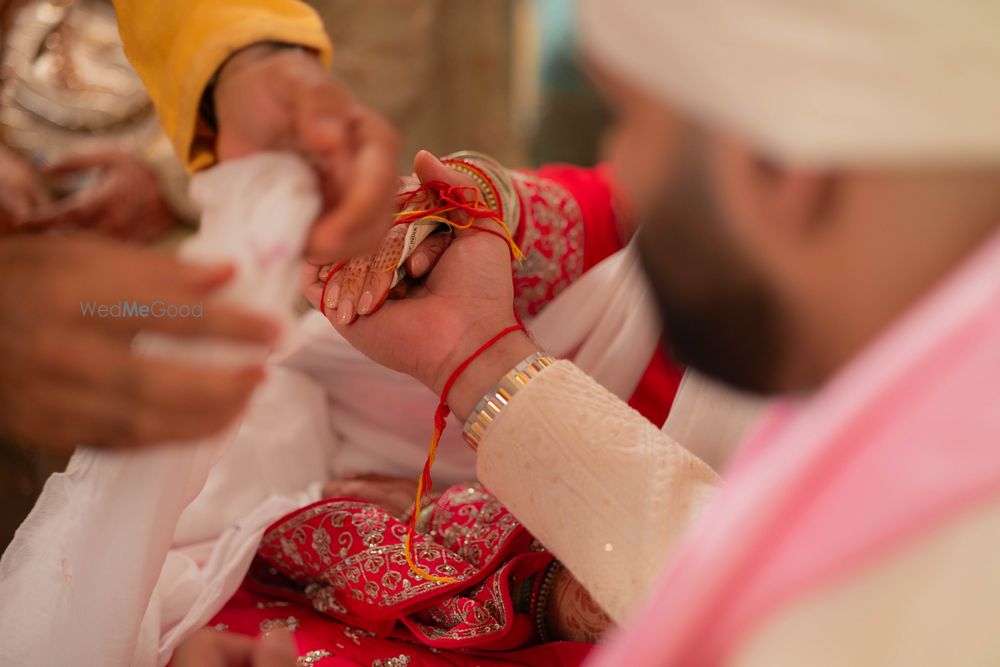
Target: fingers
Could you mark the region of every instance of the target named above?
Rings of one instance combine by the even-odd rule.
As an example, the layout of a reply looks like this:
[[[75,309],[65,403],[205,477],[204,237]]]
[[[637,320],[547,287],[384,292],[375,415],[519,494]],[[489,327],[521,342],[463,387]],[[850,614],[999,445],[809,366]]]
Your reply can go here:
[[[378,116],[365,111],[354,125],[353,143],[355,147],[350,164],[349,173],[343,176],[345,182],[336,184],[335,190],[341,194],[333,209],[319,219],[311,232],[307,247],[306,259],[314,263],[326,263],[339,256],[348,256],[372,247],[391,224],[392,197],[399,185],[396,170],[398,138],[394,130]],[[333,174],[323,174],[328,179]]]
[[[0,209],[13,218],[17,227],[22,227],[47,201],[47,197],[40,184],[35,178],[25,178],[14,184],[0,185]]]
[[[364,480],[342,479],[328,482],[324,485],[323,494],[325,498],[352,498],[369,502],[372,502],[376,494],[372,492],[378,488],[373,484]]]
[[[252,666],[257,667],[295,667],[297,656],[297,649],[295,641],[291,633],[287,630],[278,628],[263,635],[254,648]]]
[[[325,498],[349,498],[372,503],[381,506],[386,499],[387,489],[385,482],[391,480],[349,479],[328,481],[322,490]]]
[[[294,96],[295,108],[295,119],[297,130],[306,150],[320,155],[329,154],[350,150],[351,116],[355,109],[355,103],[352,97],[343,86],[326,76],[318,76],[314,75],[298,82]]]
[[[313,308],[323,311],[324,309],[321,304],[323,296],[325,280],[331,267],[320,267],[303,262],[300,273],[300,282],[302,293]],[[321,275],[324,270],[328,273]]]
[[[172,658],[172,664],[176,667],[294,667],[296,663],[297,649],[294,638],[287,630],[281,629],[272,630],[256,640],[247,637],[205,628],[199,631],[180,644]]]
[[[47,176],[59,176],[74,172],[98,168],[102,169],[125,160],[135,160],[127,154],[117,151],[101,150],[69,156],[45,168],[42,172]]]
[[[143,331],[152,331],[178,337],[223,339],[229,342],[268,346],[273,344],[280,334],[280,325],[269,318],[230,306],[211,301],[202,301],[196,296],[171,290],[165,292],[164,297],[137,303],[133,310],[130,302],[125,302],[123,308],[128,306],[130,315],[134,312],[136,316],[100,318],[93,320],[103,327],[128,335]]]
[[[341,286],[344,278],[343,272],[346,267],[346,263],[338,263],[320,267],[318,274],[318,278],[321,284],[320,291],[321,304],[319,309],[329,319],[335,318],[340,295]]]
[[[440,181],[453,185],[467,186],[476,184],[470,176],[452,169],[427,150],[420,150],[416,155],[414,161],[414,172],[421,183]]]
[[[176,667],[244,667],[255,664],[251,662],[255,655],[256,643],[248,637],[218,631],[206,628],[197,632],[180,644],[173,656],[171,663]]]
[[[38,357],[46,362],[38,365],[41,385],[34,399],[39,405],[39,412],[63,414],[64,418],[47,431],[61,433],[60,428],[65,427],[72,442],[86,441],[94,445],[114,446],[150,443],[205,436],[221,430],[241,412],[264,375],[261,368],[234,370],[197,367],[134,355],[126,345],[83,333],[43,343]]]
[[[25,221],[25,227],[36,229],[57,226],[67,226],[90,227],[100,222],[113,195],[113,187],[107,178],[91,187],[69,196],[40,211],[37,215]]]
[[[347,90],[324,70],[314,56],[258,44],[234,55],[220,71],[215,96],[220,129],[216,146],[221,159],[230,159],[263,150],[294,150],[312,163],[321,179],[326,209],[314,225],[307,240],[305,259],[315,265],[323,265],[370,250],[391,222],[392,195],[396,185],[396,167],[399,142],[395,130],[380,117],[357,104]],[[254,114],[246,114],[246,108],[253,106]]]
[[[40,383],[41,391],[29,393],[25,398],[31,401],[20,421],[21,431],[38,445],[54,448],[67,449],[82,444],[100,447],[115,448],[137,446],[209,436],[222,430],[243,410],[243,403],[231,409],[208,411],[199,406],[197,411],[173,411],[168,413],[148,405],[135,405],[132,399],[127,400],[107,392],[99,392],[87,387],[55,382]]]
[[[142,330],[157,331],[176,336],[221,338],[233,341],[267,345],[272,344],[280,332],[280,326],[268,318],[210,300],[212,295],[232,278],[235,269],[227,265],[212,265],[202,266],[184,263],[174,257],[124,246],[112,247],[107,253],[77,256],[77,271],[92,272],[94,281],[75,291],[65,291],[61,296],[63,308],[79,309],[80,315],[103,327],[130,335]],[[117,317],[101,317],[95,308],[109,304],[120,304],[122,311]],[[94,262],[115,266],[116,271],[110,274]],[[135,277],[123,285],[122,276]]]
[[[418,483],[412,479],[373,474],[368,474],[349,479],[344,479],[328,482],[324,488],[324,498],[351,498],[371,503],[398,517],[404,516],[411,507]]]
[[[365,255],[349,261],[331,281],[327,290],[328,318],[336,307],[336,320],[342,324],[348,324],[354,321],[357,315],[357,307],[373,255]]]
[[[396,270],[402,258],[407,230],[405,226],[400,225],[392,227],[385,237],[379,247],[370,265],[357,306],[358,315],[367,315],[378,309],[386,299],[396,274]]]
[[[440,181],[455,186],[465,186],[478,187],[469,175],[450,168],[435,156],[426,150],[422,150],[417,153],[414,162],[414,172],[423,184],[434,181]],[[463,224],[468,221],[468,216],[462,212],[456,212],[449,215],[455,223]],[[464,230],[456,229],[456,235],[460,235]],[[482,224],[492,226],[492,223],[485,222]]]
[[[450,244],[453,237],[451,234],[443,234],[437,233],[431,235],[422,243],[416,249],[407,260],[406,265],[407,274],[414,278],[421,278],[431,271]]]

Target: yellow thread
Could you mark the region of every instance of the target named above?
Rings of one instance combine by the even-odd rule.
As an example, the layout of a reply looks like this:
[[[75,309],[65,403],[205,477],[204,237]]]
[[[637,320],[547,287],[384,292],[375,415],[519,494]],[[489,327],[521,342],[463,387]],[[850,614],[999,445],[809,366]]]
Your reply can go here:
[[[523,263],[525,256],[514,240],[511,231],[504,221],[498,217],[494,216],[486,219],[497,223],[501,228],[510,248],[513,258],[520,263]],[[466,230],[471,229],[474,223],[472,218],[466,223],[457,223],[441,216],[437,214],[431,214],[414,221],[412,224],[418,224],[428,221],[446,225],[453,229]],[[417,211],[400,212],[396,213],[395,217],[418,215],[425,213],[426,211],[415,210]],[[438,212],[445,213],[457,210],[457,207],[451,207]]]
[[[457,580],[452,577],[444,577],[432,574],[417,564],[414,557],[412,542],[413,532],[412,528],[407,531],[405,540],[404,555],[407,563],[412,571],[420,577],[426,580],[439,583],[452,583]],[[436,452],[441,435],[440,431],[436,428],[429,447],[427,468],[428,474],[436,457]],[[414,521],[420,510],[424,489],[424,476],[422,473],[419,479],[413,513],[411,520],[411,528]]]

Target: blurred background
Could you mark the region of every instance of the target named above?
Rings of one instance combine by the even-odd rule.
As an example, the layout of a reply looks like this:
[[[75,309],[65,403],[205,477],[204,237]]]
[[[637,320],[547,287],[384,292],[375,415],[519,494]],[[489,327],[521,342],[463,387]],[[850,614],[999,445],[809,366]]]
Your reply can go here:
[[[383,113],[401,131],[405,143],[399,171],[409,173],[412,156],[423,147],[440,154],[467,148],[487,152],[511,167],[556,162],[592,165],[607,116],[589,85],[575,52],[572,0],[315,0],[309,3],[322,15],[335,44],[335,71],[364,102]],[[16,200],[4,195],[28,180],[42,184],[32,196],[51,198],[50,212],[36,223],[52,235],[88,228],[135,242],[170,244],[194,227],[196,218],[186,197],[186,178],[157,122],[141,84],[122,53],[110,0],[0,0],[0,204]],[[50,475],[64,468],[69,456],[46,453],[0,437],[0,550],[4,549]],[[100,187],[128,193],[112,209],[81,205],[87,190]],[[0,211],[0,232],[15,211]]]

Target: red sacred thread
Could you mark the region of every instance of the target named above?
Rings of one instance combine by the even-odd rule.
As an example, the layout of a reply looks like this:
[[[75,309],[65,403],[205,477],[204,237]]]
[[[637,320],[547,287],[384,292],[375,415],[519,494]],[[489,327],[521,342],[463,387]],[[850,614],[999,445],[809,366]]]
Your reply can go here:
[[[429,191],[433,193],[440,203],[436,206],[427,209],[411,211],[403,211],[396,214],[395,224],[409,224],[421,221],[432,221],[445,224],[454,229],[466,229],[473,228],[474,221],[481,219],[493,221],[502,228],[514,259],[522,262],[524,255],[514,241],[509,228],[500,215],[482,201],[479,189],[472,185],[454,185],[439,181],[429,181],[414,189],[400,194],[400,208],[405,207],[420,193]],[[464,213],[471,219],[466,223],[457,223],[443,216],[457,211]],[[465,195],[469,192],[473,193],[471,198]],[[489,231],[476,227],[481,231]]]
[[[447,225],[453,229],[471,229],[496,236],[506,242],[514,259],[523,260],[524,256],[501,217],[480,199],[482,193],[473,185],[453,185],[440,181],[429,181],[412,190],[400,194],[399,208],[405,207],[420,193],[430,191],[438,198],[439,204],[428,209],[396,213],[395,225],[410,224],[421,221],[434,221]],[[440,440],[446,427],[450,409],[447,404],[448,395],[461,374],[479,357],[504,337],[516,331],[524,331],[525,327],[515,310],[514,316],[517,323],[502,330],[479,348],[456,368],[445,383],[434,417],[434,428],[427,455],[418,483],[414,508],[408,524],[404,548],[404,556],[412,572],[426,580],[441,583],[450,583],[456,580],[451,577],[435,575],[416,564],[413,543],[423,497],[432,491],[431,471]],[[332,277],[348,263],[344,260],[333,267],[324,282],[321,298],[321,311],[325,314],[327,289]],[[500,225],[503,233],[477,226],[475,220],[490,220]],[[470,218],[467,223],[457,223],[444,216],[460,210]],[[473,193],[471,200],[465,196],[469,190]]]
[[[399,208],[405,207],[419,194],[430,191],[443,203],[429,209],[396,213],[394,225],[409,224],[423,220],[431,220],[445,224],[454,229],[472,229],[502,238],[509,245],[513,258],[519,261],[524,260],[524,255],[514,240],[509,228],[493,209],[489,208],[480,198],[482,193],[473,185],[452,185],[442,181],[429,181],[416,188],[399,194]],[[461,211],[473,219],[484,219],[493,221],[500,225],[503,230],[502,234],[496,231],[474,226],[473,221],[463,224],[453,222],[443,216],[456,211]],[[324,281],[321,294],[320,309],[325,316],[327,289],[332,278],[348,263],[345,259],[334,266]],[[471,202],[466,198],[464,193],[471,190],[473,194]]]
[[[469,171],[477,175],[487,186],[493,194],[497,205],[497,212],[502,219],[506,219],[506,212],[503,206],[503,200],[500,194],[497,185],[489,174],[475,163],[459,158],[443,159],[443,163],[454,168],[452,165],[461,165],[460,169]]]
[[[405,541],[404,555],[411,570],[425,580],[443,583],[450,583],[456,580],[451,577],[444,577],[432,574],[418,565],[415,560],[413,550],[413,540],[424,494],[432,491],[431,469],[435,460],[437,448],[447,424],[447,419],[450,414],[450,409],[447,404],[448,395],[461,374],[479,357],[504,337],[516,331],[525,331],[524,325],[519,322],[502,330],[480,347],[454,370],[444,385],[439,403],[434,415],[434,429],[427,456],[422,472],[419,478],[413,512],[410,518]]]

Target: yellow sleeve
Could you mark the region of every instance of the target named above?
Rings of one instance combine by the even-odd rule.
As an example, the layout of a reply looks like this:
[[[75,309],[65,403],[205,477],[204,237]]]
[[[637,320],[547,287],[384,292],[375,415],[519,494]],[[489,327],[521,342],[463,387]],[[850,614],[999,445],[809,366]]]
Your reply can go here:
[[[328,66],[331,58],[331,46],[320,19],[312,9],[298,0],[114,0],[122,39],[126,54],[145,84],[162,123],[176,150],[191,171],[210,166],[214,161],[214,138],[210,130],[199,120],[198,109],[203,92],[222,63],[236,51],[257,42],[274,41],[301,45],[317,51]]]

